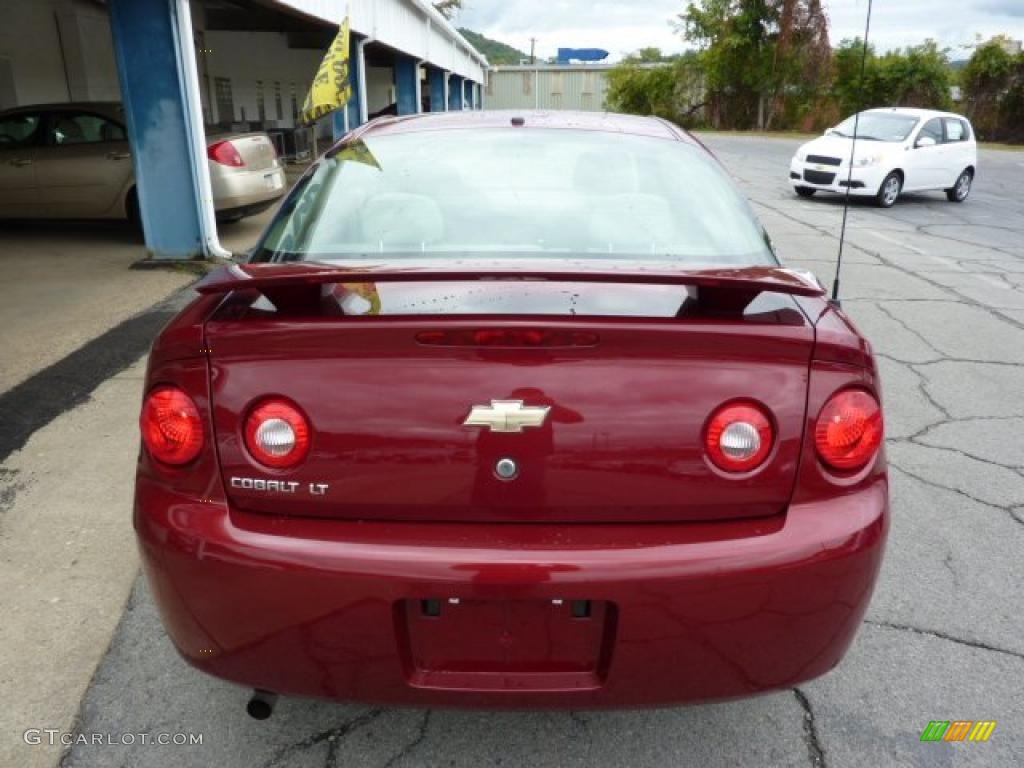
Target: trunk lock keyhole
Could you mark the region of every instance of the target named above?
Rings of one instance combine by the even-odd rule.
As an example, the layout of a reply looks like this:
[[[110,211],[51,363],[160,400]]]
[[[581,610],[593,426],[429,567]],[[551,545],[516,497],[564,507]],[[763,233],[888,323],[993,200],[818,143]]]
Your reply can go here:
[[[506,457],[498,460],[495,466],[495,473],[499,479],[506,481],[514,480],[518,476],[519,470],[518,466],[515,460]]]

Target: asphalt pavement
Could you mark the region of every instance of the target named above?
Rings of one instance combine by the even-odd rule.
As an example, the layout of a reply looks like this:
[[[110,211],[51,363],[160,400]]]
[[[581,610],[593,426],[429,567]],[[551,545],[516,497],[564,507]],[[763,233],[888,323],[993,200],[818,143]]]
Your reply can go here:
[[[736,702],[646,711],[506,713],[383,709],[294,699],[282,700],[270,721],[253,722],[244,713],[247,691],[195,672],[179,659],[163,633],[145,584],[138,582],[115,636],[82,703],[76,730],[86,734],[202,733],[202,746],[78,745],[63,757],[65,768],[120,766],[320,767],[461,766],[825,766],[1018,766],[1024,763],[1024,386],[1024,207],[1020,192],[1024,153],[983,152],[975,190],[967,204],[950,204],[941,193],[911,196],[886,212],[859,202],[852,208],[842,285],[844,306],[874,344],[883,372],[892,481],[893,525],[884,569],[868,616],[847,659],[829,675],[793,690]],[[705,138],[750,198],[788,264],[813,270],[829,285],[833,276],[842,208],[838,198],[797,199],[787,184],[788,162],[797,141],[713,136]],[[920,736],[931,720],[995,720],[998,724],[987,743],[921,743]],[[130,536],[126,508],[123,535]]]

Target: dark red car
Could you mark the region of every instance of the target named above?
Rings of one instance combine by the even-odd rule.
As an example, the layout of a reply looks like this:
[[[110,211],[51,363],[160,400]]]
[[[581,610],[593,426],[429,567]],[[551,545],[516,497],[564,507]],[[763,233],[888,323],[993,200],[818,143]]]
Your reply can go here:
[[[247,263],[212,274],[198,286],[199,297],[163,331],[152,349],[146,386],[134,516],[145,567],[168,631],[181,654],[199,669],[263,692],[429,706],[582,707],[652,705],[741,696],[795,685],[835,667],[851,642],[872,594],[888,529],[888,492],[878,376],[869,345],[812,276],[781,268],[761,226],[708,151],[688,134],[661,120],[608,115],[464,113],[375,121],[334,146],[299,182]],[[252,712],[267,715],[269,694],[257,693]]]

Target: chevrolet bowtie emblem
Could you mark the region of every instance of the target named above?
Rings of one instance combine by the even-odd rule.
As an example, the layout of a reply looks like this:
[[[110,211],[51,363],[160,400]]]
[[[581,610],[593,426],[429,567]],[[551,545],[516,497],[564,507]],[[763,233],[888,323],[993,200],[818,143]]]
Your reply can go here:
[[[495,400],[489,405],[474,405],[469,415],[463,422],[464,426],[487,427],[493,432],[506,433],[520,433],[527,428],[538,428],[543,426],[550,411],[550,406],[526,406],[522,400],[510,401]]]

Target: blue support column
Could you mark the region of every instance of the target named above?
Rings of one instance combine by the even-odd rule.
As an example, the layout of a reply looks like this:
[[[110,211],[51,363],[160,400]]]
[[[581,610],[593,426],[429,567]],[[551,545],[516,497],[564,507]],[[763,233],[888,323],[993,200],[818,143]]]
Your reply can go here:
[[[396,52],[394,64],[394,78],[396,90],[397,110],[399,115],[407,115],[418,114],[421,110],[421,106],[418,100],[419,84],[419,61],[412,57]]]
[[[464,89],[464,78],[458,75],[452,74],[449,81],[449,111],[460,111],[463,109]]]
[[[148,250],[154,259],[195,259],[204,255],[198,180],[195,169],[198,162],[207,163],[207,158],[193,158],[188,96],[179,53],[186,46],[180,46],[177,37],[177,15],[180,6],[177,0],[109,0],[110,20],[134,168],[141,215]]]
[[[433,67],[428,67],[428,76],[431,112],[445,112],[447,109],[446,83],[447,71]]]
[[[349,77],[352,88],[352,97],[347,107],[335,111],[332,115],[332,136],[334,141],[338,141],[348,132],[358,127],[360,123],[359,114],[359,89],[360,85],[359,68],[361,64],[359,53],[358,37],[353,34],[350,39]]]
[[[360,112],[362,74],[361,73],[363,65],[362,54],[362,49],[359,42],[361,38],[354,34],[350,38],[350,58],[349,65],[350,81],[352,85],[352,97],[348,105],[348,122],[350,130],[354,130],[362,124]]]
[[[331,114],[332,124],[332,139],[336,142],[346,135],[349,130],[347,123],[348,110],[347,107],[342,109],[337,110]]]

